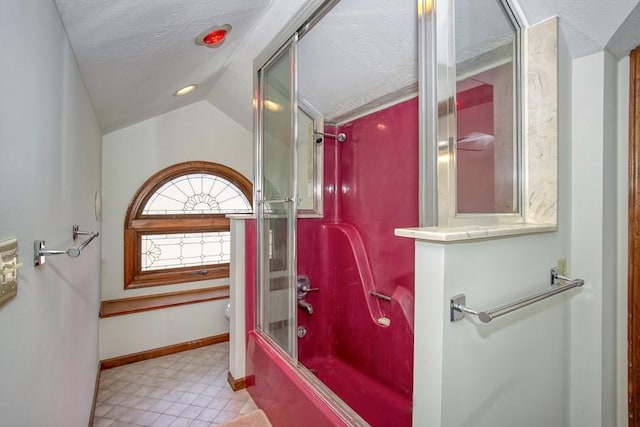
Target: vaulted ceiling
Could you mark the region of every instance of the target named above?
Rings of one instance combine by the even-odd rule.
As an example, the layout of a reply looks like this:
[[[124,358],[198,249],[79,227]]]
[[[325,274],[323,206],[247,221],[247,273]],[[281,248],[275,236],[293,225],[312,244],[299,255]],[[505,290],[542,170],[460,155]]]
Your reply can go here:
[[[252,125],[251,113],[253,60],[303,4],[302,0],[55,0],[83,76],[101,127],[106,133],[203,99],[207,100],[249,130]],[[555,15],[559,16],[561,29],[573,57],[582,56],[607,48],[620,58],[640,42],[640,11],[639,0],[520,0],[519,4],[530,25]],[[407,24],[394,10],[411,10],[416,0],[342,0],[341,7],[346,11],[351,7],[351,13],[343,13],[330,25],[337,34],[344,33],[339,46],[333,46],[345,55],[352,51],[372,68],[383,66],[379,58],[396,57],[404,48],[395,37],[379,37],[374,44],[358,26],[372,19],[385,26],[385,32],[402,35]],[[362,68],[336,65],[340,72],[328,73],[323,84],[325,96],[337,98],[332,90],[347,80],[345,75],[366,86],[367,72]],[[220,24],[230,24],[232,29],[224,45],[214,49],[196,45],[195,38],[203,31]],[[198,90],[182,99],[173,96],[174,91],[190,83],[198,83]],[[350,39],[354,46],[345,45]]]

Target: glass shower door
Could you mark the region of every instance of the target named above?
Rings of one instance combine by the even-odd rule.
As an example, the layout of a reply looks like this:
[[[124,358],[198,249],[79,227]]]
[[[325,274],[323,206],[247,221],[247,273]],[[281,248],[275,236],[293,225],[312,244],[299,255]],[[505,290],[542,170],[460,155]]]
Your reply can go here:
[[[297,355],[295,337],[296,322],[295,255],[295,216],[296,210],[295,193],[295,114],[296,110],[295,93],[295,76],[291,73],[295,46],[291,43],[286,49],[263,67],[259,74],[261,141],[258,152],[259,172],[257,176],[258,249],[259,289],[258,326],[288,354],[295,359]]]

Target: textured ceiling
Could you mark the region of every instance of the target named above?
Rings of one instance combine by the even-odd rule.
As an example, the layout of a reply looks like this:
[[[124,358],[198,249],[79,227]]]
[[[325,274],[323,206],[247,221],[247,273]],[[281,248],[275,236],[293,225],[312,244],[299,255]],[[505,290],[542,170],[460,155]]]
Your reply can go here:
[[[108,132],[205,98],[249,130],[252,126],[252,108],[253,60],[303,4],[302,0],[55,0],[67,31],[103,131]],[[415,59],[415,0],[342,0],[328,17],[300,41],[300,86],[303,96],[310,98],[332,116],[415,81],[416,72]],[[639,0],[518,0],[519,4],[530,24],[559,15],[561,31],[574,58],[608,48],[623,57],[630,48],[640,43],[637,25],[640,20]],[[217,50],[195,45],[194,39],[204,29],[223,23],[231,24],[233,29],[226,43]],[[171,95],[176,89],[190,83],[199,83],[199,89],[188,97],[176,98]]]
[[[55,0],[82,73],[101,127],[106,132],[149,118],[184,105],[204,99],[213,84],[245,37],[252,31],[257,19],[270,4],[270,0]],[[217,49],[195,45],[195,37],[212,26],[230,24],[233,28],[224,44]],[[190,96],[178,98],[172,96],[174,91],[191,83],[197,83],[201,86]]]
[[[367,103],[415,83],[417,79],[417,12],[414,2],[403,0],[349,0],[338,3],[322,20],[300,39],[298,50],[299,84],[300,96],[330,120],[349,112]]]

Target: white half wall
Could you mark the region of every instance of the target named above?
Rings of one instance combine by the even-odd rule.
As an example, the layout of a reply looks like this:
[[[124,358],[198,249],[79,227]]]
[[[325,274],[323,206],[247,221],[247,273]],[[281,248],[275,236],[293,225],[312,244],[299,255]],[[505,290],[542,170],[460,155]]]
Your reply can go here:
[[[449,321],[449,298],[462,293],[466,295],[467,306],[477,310],[493,308],[549,288],[549,270],[559,259],[567,256],[565,223],[562,231],[540,235],[525,236],[496,240],[448,244],[416,241],[416,303],[413,426],[475,427],[511,426],[530,427],[567,425],[568,414],[567,341],[568,319],[566,315],[568,299],[579,290],[543,301],[484,324],[472,316],[455,322]]]
[[[222,334],[229,332],[229,324],[223,314],[229,300],[220,300],[174,307],[100,319],[100,360],[121,356],[148,350]]]
[[[101,227],[94,214],[94,192],[100,189],[100,149],[101,133],[82,79],[55,6],[51,0],[3,0],[0,4],[0,55],[3,59],[0,94],[0,240],[16,235],[19,243],[19,260],[23,265],[19,272],[17,296],[0,307],[0,364],[2,371],[0,394],[0,424],[8,426],[86,426],[89,421],[98,362],[98,320],[100,263],[100,238],[88,245],[78,259],[61,256],[47,258],[46,264],[37,268],[33,266],[33,240],[45,240],[48,248],[65,250],[72,246],[72,224],[78,224],[83,230],[97,230]]]
[[[241,219],[231,219],[231,233],[232,237],[231,246],[230,294],[230,302],[231,306],[230,319],[230,338],[229,371],[235,380],[239,380],[246,376],[246,329],[245,290],[246,286],[245,279],[246,272],[245,258],[246,242],[245,221]]]
[[[124,290],[123,273],[124,264],[123,245],[123,227],[127,208],[137,190],[150,176],[162,169],[174,164],[193,160],[210,161],[226,165],[240,172],[252,181],[253,159],[253,145],[252,134],[205,100],[105,135],[103,139],[102,186],[103,221],[102,262],[102,300],[114,299],[223,285],[229,285],[229,279],[220,279],[128,290]],[[124,316],[119,320],[101,319],[100,336],[100,358],[119,356],[142,350],[189,341],[193,338],[190,328],[185,326],[185,322],[163,322],[166,331],[159,335],[154,331],[160,311],[167,312],[163,316],[171,316],[170,310],[158,310],[154,312],[140,313],[134,316]],[[207,324],[208,334],[195,337],[199,338],[229,331],[229,324],[224,317],[225,299],[224,304],[194,304],[186,306],[185,313],[191,313],[192,326],[197,329]],[[130,328],[147,337],[140,341],[144,346],[130,346],[118,341],[120,336],[128,336]],[[209,315],[204,316],[201,305],[215,311]]]

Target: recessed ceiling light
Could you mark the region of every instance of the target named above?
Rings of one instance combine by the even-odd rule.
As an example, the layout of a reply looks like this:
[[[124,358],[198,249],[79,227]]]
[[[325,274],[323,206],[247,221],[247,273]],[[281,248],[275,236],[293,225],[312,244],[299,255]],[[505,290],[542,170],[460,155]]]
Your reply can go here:
[[[197,88],[197,84],[192,84],[187,86],[186,86],[176,91],[173,95],[177,97],[186,95],[192,92]]]
[[[196,44],[212,48],[216,48],[222,45],[226,38],[227,34],[231,31],[232,27],[228,24],[224,24],[210,28],[198,35],[196,39]]]

